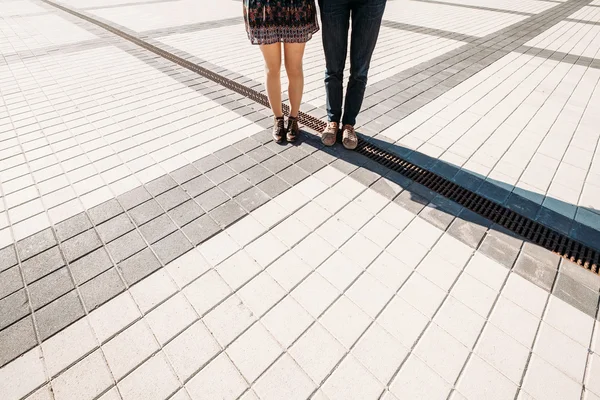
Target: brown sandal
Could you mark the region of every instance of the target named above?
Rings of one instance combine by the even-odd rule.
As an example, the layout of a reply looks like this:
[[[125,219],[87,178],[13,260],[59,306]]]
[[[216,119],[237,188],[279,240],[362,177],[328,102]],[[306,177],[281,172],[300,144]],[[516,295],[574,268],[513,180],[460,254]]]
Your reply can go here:
[[[272,133],[273,140],[277,143],[281,143],[286,133],[286,131],[284,123],[284,118],[282,117],[275,117]]]
[[[286,138],[288,142],[295,142],[299,133],[299,127],[297,118],[289,116],[288,120],[287,133]]]
[[[321,139],[322,143],[326,146],[332,146],[334,145],[336,141],[339,128],[339,124],[336,122],[329,122],[324,130],[321,135]]]

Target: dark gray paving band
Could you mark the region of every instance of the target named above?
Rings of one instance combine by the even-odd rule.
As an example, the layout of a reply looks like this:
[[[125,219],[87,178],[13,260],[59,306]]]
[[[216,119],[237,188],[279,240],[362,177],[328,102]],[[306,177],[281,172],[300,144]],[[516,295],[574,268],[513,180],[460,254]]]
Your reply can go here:
[[[26,281],[22,288],[0,298],[0,318],[8,314],[3,310],[16,311],[15,304],[28,303],[34,311],[36,328],[40,335],[40,340],[62,329],[85,314],[93,304],[101,304],[156,268],[184,253],[197,241],[217,226],[217,232],[228,222],[231,210],[240,207],[246,212],[241,195],[249,190],[259,190],[268,195],[267,181],[280,179],[289,186],[328,163],[424,218],[486,254],[509,268],[517,258],[516,272],[544,287],[546,276],[558,276],[563,285],[553,291],[590,314],[596,314],[598,290],[590,288],[591,283],[586,277],[580,278],[577,270],[570,271],[568,263],[558,271],[558,258],[526,243],[453,203],[432,194],[415,184],[358,155],[335,148],[319,150],[320,144],[309,141],[294,147],[284,148],[273,144],[267,131],[251,139],[247,139],[147,184],[16,244],[0,251],[0,272],[12,271],[5,277],[15,277],[15,265],[23,271]],[[0,354],[15,357],[35,345],[35,335],[30,343],[24,339],[33,329],[33,320],[25,315],[0,331]],[[206,94],[230,103],[242,102],[238,95],[206,83],[203,89]],[[143,58],[150,65],[174,74],[171,64],[140,49],[129,53]],[[237,189],[241,176],[253,186],[232,197],[227,188]],[[203,84],[184,71],[175,71],[187,85]],[[278,172],[280,160],[278,156],[293,164]],[[37,275],[24,274],[34,259],[37,264],[33,268]],[[58,271],[66,271],[71,278],[70,286]],[[96,271],[86,275],[89,266],[100,265]],[[77,263],[86,258],[85,268],[77,269]],[[63,295],[48,295],[48,288],[55,290]],[[219,191],[228,198],[219,204]],[[263,168],[272,174],[264,177]],[[205,217],[209,224],[199,223]],[[171,232],[173,223],[177,229]],[[19,287],[18,283],[8,287]]]
[[[422,26],[414,25],[388,20],[382,20],[382,26],[384,27],[406,31],[434,36],[456,40],[466,42],[470,42],[479,39],[477,36],[467,35],[451,31],[442,30],[433,28],[427,28]]]
[[[456,7],[472,9],[495,12],[500,13],[505,13],[517,15],[528,16],[536,15],[535,13],[525,12],[503,9],[488,7],[472,5],[449,2],[437,0],[412,0],[419,2],[435,4]]]
[[[104,9],[119,8],[133,6],[140,6],[161,3],[176,2],[181,0],[145,0],[147,1],[133,2],[126,2],[117,4],[103,5],[101,6],[83,7],[82,10],[91,11]]]
[[[173,27],[163,28],[144,31],[139,33],[139,38],[155,38],[173,35],[206,30],[230,26],[243,24],[244,21],[242,17],[236,17],[219,20],[201,22],[199,23],[195,23],[184,25],[180,25]]]
[[[600,21],[593,21],[578,19],[571,18],[567,18],[566,20],[565,18],[565,22],[570,22],[574,23],[587,24],[593,25],[600,26]]]
[[[57,54],[63,54],[74,53],[108,46],[105,40],[101,39],[92,39],[84,41],[70,44],[48,46],[41,48],[5,54],[0,57],[0,65],[5,65],[10,64],[13,62],[20,62],[25,59],[42,57]]]
[[[589,68],[600,69],[600,58],[594,58],[568,53],[528,46],[520,46],[517,51],[519,52],[560,62],[564,62]]]

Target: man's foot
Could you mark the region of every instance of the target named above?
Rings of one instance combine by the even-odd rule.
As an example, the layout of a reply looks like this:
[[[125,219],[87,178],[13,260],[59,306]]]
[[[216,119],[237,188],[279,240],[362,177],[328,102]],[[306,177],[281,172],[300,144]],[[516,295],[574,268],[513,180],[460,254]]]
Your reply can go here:
[[[326,146],[332,146],[335,144],[337,136],[339,129],[339,124],[336,122],[329,122],[324,130],[321,135],[321,139],[322,143]]]
[[[342,137],[342,142],[343,146],[347,149],[352,150],[356,149],[358,142],[358,138],[355,131],[354,126],[347,124],[343,126]]]
[[[289,116],[291,117],[288,118],[287,133],[286,137],[287,141],[291,143],[296,141],[297,137],[299,134],[299,127],[297,118]]]
[[[284,123],[284,119],[283,116],[281,117],[275,117],[272,134],[272,136],[275,142],[280,143],[283,141],[283,137],[286,135],[286,131]]]

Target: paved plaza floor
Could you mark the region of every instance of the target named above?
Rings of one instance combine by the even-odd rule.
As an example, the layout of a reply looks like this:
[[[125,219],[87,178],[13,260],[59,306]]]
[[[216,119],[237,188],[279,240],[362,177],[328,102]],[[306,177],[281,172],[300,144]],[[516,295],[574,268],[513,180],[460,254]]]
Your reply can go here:
[[[0,400],[301,400],[489,400],[600,400],[600,276],[531,242],[366,157],[341,147],[325,148],[308,127],[297,145],[277,145],[271,141],[269,109],[140,45],[141,41],[260,92],[264,92],[263,64],[259,50],[247,42],[239,0],[0,0]],[[600,0],[389,0],[372,64],[365,102],[357,126],[362,139],[600,252]],[[302,111],[324,120],[324,58],[319,33],[307,46],[305,61],[306,89]],[[99,24],[121,31],[139,42],[122,38]]]

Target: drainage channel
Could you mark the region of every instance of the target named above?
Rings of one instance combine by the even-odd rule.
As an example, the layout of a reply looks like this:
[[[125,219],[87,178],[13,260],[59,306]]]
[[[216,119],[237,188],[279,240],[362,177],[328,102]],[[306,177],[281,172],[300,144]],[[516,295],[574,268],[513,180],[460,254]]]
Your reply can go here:
[[[522,237],[526,240],[546,249],[597,274],[600,274],[600,253],[592,248],[569,237],[505,207],[432,172],[419,167],[370,143],[360,137],[356,151],[364,156],[445,197]],[[47,0],[42,0],[47,4],[101,27],[114,34],[204,77],[222,86],[246,97],[263,106],[270,107],[267,96],[243,85],[175,55],[110,25],[73,10]],[[318,132],[325,127],[326,123],[308,114],[299,112],[299,122],[305,126]],[[289,107],[283,104],[284,114],[289,115]]]

